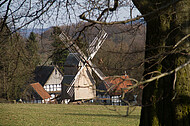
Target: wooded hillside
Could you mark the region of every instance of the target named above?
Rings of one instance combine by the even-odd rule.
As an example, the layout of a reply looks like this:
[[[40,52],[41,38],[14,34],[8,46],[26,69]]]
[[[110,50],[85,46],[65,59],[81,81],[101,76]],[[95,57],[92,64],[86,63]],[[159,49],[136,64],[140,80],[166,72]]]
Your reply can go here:
[[[98,31],[102,28],[108,33],[108,37],[103,45],[95,57],[93,61],[105,74],[106,75],[121,75],[125,73],[126,72],[129,76],[138,80],[141,78],[143,71],[144,46],[145,38],[145,25],[140,23],[134,24],[123,24],[107,26],[102,27],[99,25],[95,25],[94,27],[90,27],[88,28],[89,23],[80,23],[76,25],[66,26],[62,26],[60,27],[61,31],[62,31],[71,37],[83,51],[87,54],[86,50],[87,50],[89,44],[95,37],[98,33]],[[54,40],[54,35],[53,31],[54,27],[53,27],[46,31],[38,37],[39,45],[40,50],[39,51],[41,59],[41,64],[44,64],[47,60],[49,58],[48,62],[45,64],[51,64],[52,62],[52,54],[54,50],[56,50],[52,45],[52,44]],[[63,49],[65,49],[64,45],[63,44]]]

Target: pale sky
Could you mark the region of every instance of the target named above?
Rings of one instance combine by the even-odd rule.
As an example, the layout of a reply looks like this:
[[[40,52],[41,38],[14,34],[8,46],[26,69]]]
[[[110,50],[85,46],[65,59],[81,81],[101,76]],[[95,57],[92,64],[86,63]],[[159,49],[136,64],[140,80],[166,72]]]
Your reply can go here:
[[[67,25],[73,23],[77,23],[84,20],[79,19],[79,15],[80,15],[85,11],[84,9],[84,5],[82,5],[83,1],[86,1],[84,0],[79,0],[77,1],[81,1],[77,3],[79,4],[75,4],[74,3],[73,8],[69,8],[69,15],[67,15],[67,10],[66,10],[64,5],[60,5],[59,7],[60,9],[58,10],[58,4],[56,3],[55,3],[53,8],[55,8],[56,9],[52,9],[48,14],[52,17],[50,18],[44,17],[46,16],[41,17],[41,21],[43,19],[44,24],[39,24],[38,21],[30,25],[29,27],[33,27],[34,26],[38,28],[46,28],[50,27],[55,26]],[[130,18],[130,8],[129,6],[125,6],[125,7],[118,8],[117,11],[115,11],[108,21],[114,21],[119,20],[117,21],[126,20]],[[135,8],[133,8],[132,15],[133,18],[137,16],[137,15],[141,15],[139,11]],[[60,11],[59,12],[57,17],[57,11]]]
[[[65,7],[63,0],[61,5],[57,0],[46,15],[41,16],[39,19],[32,23],[27,27],[32,28],[46,28],[54,26],[58,26],[65,25],[73,23],[76,23],[83,20],[81,20],[79,19],[79,15],[81,15],[85,10],[87,5],[82,4],[87,1],[84,0],[77,0],[77,2],[75,1],[71,1],[71,3],[73,2],[72,8],[69,8],[69,10],[66,10]],[[16,27],[20,27],[18,26],[21,25],[31,20],[34,17],[28,18],[24,18],[24,15],[29,14],[27,13],[31,14],[36,11],[36,9],[40,10],[42,4],[40,0],[26,0],[26,1],[22,7],[19,11],[17,11],[13,14],[15,17],[16,18],[20,16],[23,16],[23,18],[15,21]],[[118,7],[117,11],[114,12],[112,16],[109,16],[109,19],[105,20],[108,22],[113,21],[117,21],[126,20],[130,18],[130,10],[129,6],[125,6],[123,7]],[[10,9],[9,14],[13,12],[17,9],[24,0],[12,0],[10,7]],[[8,3],[7,1],[5,5],[0,7],[0,16],[2,16],[3,17],[6,12],[7,4]],[[134,8],[132,16],[135,17],[138,15],[141,15],[139,11],[138,10]],[[128,0],[126,0],[124,4],[128,5],[126,4],[130,1]],[[12,21],[11,15],[10,18],[6,21]],[[101,12],[99,12],[94,12],[94,14],[97,14]],[[44,4],[47,1],[43,0]],[[112,0],[111,3],[112,5],[114,0]],[[29,9],[30,7],[30,11],[28,12],[27,12]],[[93,5],[94,4],[90,5],[93,6]],[[69,15],[68,13],[69,11]]]
[[[121,7],[123,8],[118,8],[117,11],[115,11],[110,19],[106,21],[118,21],[130,19],[130,8],[128,7]],[[52,17],[51,21],[48,22],[50,23],[44,24],[44,27],[48,27],[51,26],[67,24],[69,23],[68,18],[68,17],[64,12],[60,11],[59,15],[59,19],[58,17],[57,21],[55,17]],[[71,23],[76,23],[80,21],[81,21],[83,20],[79,19],[79,15],[80,15],[85,11],[78,6],[75,6],[74,9],[76,10],[70,10],[70,13]],[[132,15],[133,18],[137,16],[137,15],[141,15],[139,11],[137,10],[139,9],[133,8]]]

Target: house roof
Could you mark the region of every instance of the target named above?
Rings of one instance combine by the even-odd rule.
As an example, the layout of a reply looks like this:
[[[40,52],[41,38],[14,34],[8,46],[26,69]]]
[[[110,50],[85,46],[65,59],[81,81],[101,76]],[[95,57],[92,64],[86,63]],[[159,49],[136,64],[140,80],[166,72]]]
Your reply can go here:
[[[79,65],[79,61],[76,59],[75,55],[80,55],[77,53],[69,53],[69,55],[68,55],[66,60],[64,64],[64,66],[74,67]]]
[[[34,72],[35,73],[35,77],[34,78],[35,82],[39,82],[43,87],[52,73],[55,67],[56,66],[37,66]]]
[[[39,94],[42,99],[47,99],[51,97],[42,86],[40,83],[32,83],[34,84],[30,84],[37,93]]]
[[[117,77],[115,77],[109,76],[111,77],[106,77],[105,80],[106,84],[105,82],[104,84],[107,90],[111,90],[109,92],[110,95],[121,95],[123,91],[125,92],[125,93],[129,90],[123,90],[123,88],[126,88],[132,85],[132,83],[129,79],[129,76],[125,75]],[[109,89],[111,88],[112,90]]]
[[[64,77],[62,81],[62,84],[71,84],[71,83],[73,80],[75,76],[76,75],[64,75]]]

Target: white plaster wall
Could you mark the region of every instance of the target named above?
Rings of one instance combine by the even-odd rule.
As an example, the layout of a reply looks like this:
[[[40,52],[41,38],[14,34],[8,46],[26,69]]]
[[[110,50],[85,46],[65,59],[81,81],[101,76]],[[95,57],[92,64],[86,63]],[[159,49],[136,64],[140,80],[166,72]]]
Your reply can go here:
[[[45,85],[48,84],[61,84],[61,83],[63,79],[63,77],[59,71],[55,68],[47,81]],[[57,71],[57,72],[56,73],[56,71]]]
[[[87,72],[87,68],[85,67],[81,72],[79,76],[78,77],[77,81],[75,83],[75,100],[86,99],[91,99],[96,97],[95,85],[93,84],[88,76]],[[88,69],[90,73],[91,75],[92,73],[92,72],[90,68]]]
[[[55,68],[49,78],[44,86],[44,89],[47,91],[61,91],[61,83],[63,79],[63,77],[59,71]]]

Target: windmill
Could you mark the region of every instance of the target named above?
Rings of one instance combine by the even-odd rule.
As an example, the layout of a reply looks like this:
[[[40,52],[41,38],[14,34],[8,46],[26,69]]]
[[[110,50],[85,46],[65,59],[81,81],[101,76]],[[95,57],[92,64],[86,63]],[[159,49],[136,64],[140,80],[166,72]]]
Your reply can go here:
[[[108,35],[104,30],[103,30],[99,32],[99,33],[95,38],[90,44],[88,50],[89,56],[87,57],[80,49],[76,44],[72,42],[70,38],[68,37],[62,32],[59,36],[61,40],[69,50],[75,58],[76,59],[80,62],[81,62],[81,66],[77,73],[72,79],[72,81],[67,87],[64,91],[68,94],[71,99],[72,97],[74,101],[78,99],[73,97],[75,93],[77,95],[74,88],[75,88],[75,82],[78,80],[79,76],[85,68],[88,72],[90,70],[94,71],[97,76],[102,80],[107,90],[112,91],[112,92],[119,87],[115,86],[117,87],[114,89],[114,85],[112,83],[108,83],[111,82],[108,76],[107,78],[103,73],[96,65],[91,62],[93,61],[91,61],[100,48],[104,42]],[[86,99],[84,95],[84,97],[80,99]],[[92,74],[91,75],[92,77]]]
[[[63,33],[62,32],[59,36],[62,42],[63,42],[70,52],[71,53],[70,56],[71,58],[71,55],[78,61],[80,65],[78,66],[81,66],[76,74],[73,78],[70,76],[71,79],[69,80],[72,80],[69,84],[66,89],[62,89],[64,90],[66,94],[64,94],[70,96],[68,97],[65,98],[69,98],[69,97],[73,100],[86,99],[88,99],[96,97],[95,90],[95,82],[91,81],[93,85],[86,84],[86,87],[90,86],[94,88],[89,91],[90,88],[83,92],[84,97],[80,97],[79,95],[83,95],[81,93],[76,94],[77,92],[76,88],[75,90],[76,85],[76,81],[78,81],[80,77],[81,74],[85,72],[84,71],[88,72],[88,76],[92,76],[90,77],[93,78],[91,70],[93,70],[98,76],[102,81],[105,77],[105,75],[93,64],[91,60],[93,59],[95,55],[98,51],[104,42],[108,35],[104,30],[103,30],[99,32],[99,33],[95,38],[90,44],[88,49],[89,55],[88,57],[82,52],[78,46],[74,43]],[[86,89],[80,85],[79,85],[78,86],[78,90]],[[95,95],[89,94],[87,92],[91,92]],[[85,91],[86,93],[86,96],[84,93]],[[92,78],[91,80],[93,80]],[[64,85],[63,87],[65,87]],[[64,97],[63,99],[65,99]],[[87,77],[87,74],[86,75]],[[89,96],[90,95],[92,96]]]

